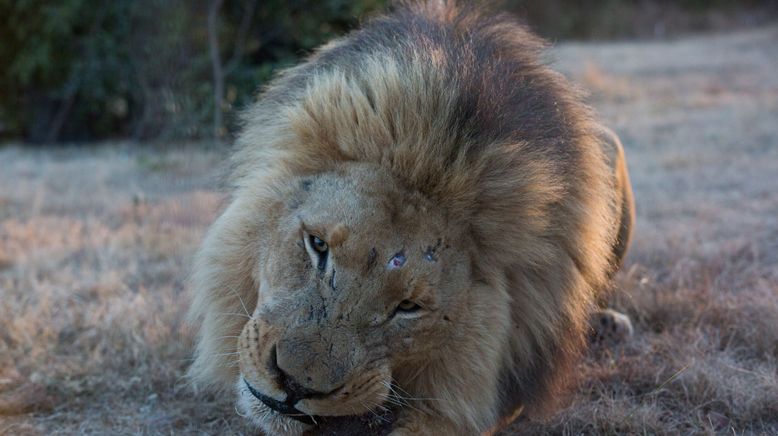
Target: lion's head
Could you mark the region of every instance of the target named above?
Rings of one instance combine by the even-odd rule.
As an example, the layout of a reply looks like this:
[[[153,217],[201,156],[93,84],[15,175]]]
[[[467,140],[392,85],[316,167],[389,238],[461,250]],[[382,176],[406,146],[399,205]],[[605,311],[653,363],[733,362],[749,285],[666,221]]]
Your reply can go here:
[[[542,43],[506,17],[483,17],[439,1],[403,9],[321,49],[305,63],[282,74],[246,114],[234,160],[232,201],[210,230],[195,261],[193,315],[201,324],[196,359],[190,372],[199,382],[237,390],[242,411],[270,433],[299,433],[322,416],[359,415],[384,407],[397,407],[397,425],[420,431],[478,432],[519,406],[542,406],[582,344],[590,310],[613,267],[620,206],[612,164],[602,148],[597,124],[564,79],[537,61]]]
[[[219,219],[199,258],[211,264],[201,270],[216,275],[201,280],[219,280],[218,300],[210,293],[209,307],[199,361],[214,382],[226,371],[240,393],[239,404],[243,412],[268,431],[284,434],[302,430],[321,416],[362,415],[404,397],[417,398],[406,391],[413,384],[433,384],[435,380],[414,381],[423,366],[456,366],[449,353],[461,352],[468,339],[492,343],[493,352],[478,357],[478,366],[491,367],[489,374],[497,371],[503,346],[497,333],[507,321],[507,295],[476,281],[470,268],[475,245],[466,232],[467,224],[446,213],[427,197],[400,184],[390,173],[376,165],[347,163],[319,174],[294,176],[254,197],[249,206],[238,200]],[[243,281],[250,283],[253,294],[246,295]],[[213,362],[229,360],[223,367],[213,367]],[[240,334],[217,336],[216,331]],[[212,270],[213,265],[224,267],[225,271]],[[496,384],[486,376],[482,383]]]
[[[351,164],[320,174],[292,179],[276,203],[269,206],[276,212],[262,227],[261,248],[253,273],[259,296],[255,309],[243,328],[238,343],[242,391],[248,390],[264,401],[247,396],[242,403],[248,413],[259,417],[268,406],[305,422],[314,422],[309,416],[354,415],[366,413],[387,402],[395,373],[425,364],[431,353],[456,334],[449,325],[466,317],[477,303],[470,301],[469,244],[458,236],[463,234],[463,224],[453,220],[428,199],[405,188],[378,166]]]

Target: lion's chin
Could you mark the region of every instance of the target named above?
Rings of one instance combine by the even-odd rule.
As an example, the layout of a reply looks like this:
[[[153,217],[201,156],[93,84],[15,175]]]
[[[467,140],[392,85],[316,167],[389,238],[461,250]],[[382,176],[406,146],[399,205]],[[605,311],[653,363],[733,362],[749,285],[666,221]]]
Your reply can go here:
[[[237,406],[241,415],[249,420],[266,434],[270,436],[282,435],[287,436],[300,436],[311,427],[303,423],[286,417],[278,413],[271,409],[256,398],[247,390],[246,386],[240,377],[236,384],[238,395]]]

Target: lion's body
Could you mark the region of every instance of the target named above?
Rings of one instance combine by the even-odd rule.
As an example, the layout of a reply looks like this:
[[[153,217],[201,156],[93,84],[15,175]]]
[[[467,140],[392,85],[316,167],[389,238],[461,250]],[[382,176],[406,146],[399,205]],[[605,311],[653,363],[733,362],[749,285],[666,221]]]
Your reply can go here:
[[[203,321],[192,375],[206,383],[228,388],[242,378],[281,402],[286,388],[273,379],[278,367],[298,380],[305,373],[308,391],[341,393],[343,382],[354,390],[376,378],[385,384],[361,399],[372,405],[397,393],[388,384],[418,400],[398,412],[396,432],[484,431],[521,405],[531,411],[546,407],[585,342],[589,319],[625,254],[633,218],[632,198],[621,145],[613,134],[599,125],[567,80],[539,62],[543,43],[505,16],[483,16],[454,6],[433,2],[404,8],[322,48],[306,62],[281,74],[247,113],[234,161],[232,202],[212,228],[197,258],[194,274],[195,297],[191,314]],[[319,222],[333,252],[319,273],[294,243],[295,220]],[[401,321],[376,321],[381,307],[389,307],[392,291],[401,299],[417,298],[429,314]],[[347,411],[319,396],[296,403],[306,414],[345,415]],[[269,424],[254,416],[268,430],[300,432],[300,423]],[[266,410],[251,397],[244,410],[261,416]],[[402,270],[391,271],[393,248],[403,255]],[[357,413],[368,413],[341,397],[337,399]],[[339,361],[337,369],[320,361]]]

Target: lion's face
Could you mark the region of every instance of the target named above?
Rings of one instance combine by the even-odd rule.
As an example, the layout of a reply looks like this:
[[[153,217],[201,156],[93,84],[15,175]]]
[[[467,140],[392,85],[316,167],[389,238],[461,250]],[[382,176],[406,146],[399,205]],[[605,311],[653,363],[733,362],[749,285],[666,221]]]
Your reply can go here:
[[[278,192],[279,200],[261,233],[260,254],[252,272],[259,289],[257,304],[238,341],[240,377],[237,385],[243,410],[268,430],[283,431],[303,427],[296,421],[313,422],[316,416],[358,415],[377,408],[387,400],[399,367],[428,359],[452,336],[451,321],[467,315],[468,305],[465,299],[470,280],[469,261],[457,236],[464,233],[456,222],[450,222],[428,199],[404,189],[377,168],[351,164],[333,172],[295,179]]]

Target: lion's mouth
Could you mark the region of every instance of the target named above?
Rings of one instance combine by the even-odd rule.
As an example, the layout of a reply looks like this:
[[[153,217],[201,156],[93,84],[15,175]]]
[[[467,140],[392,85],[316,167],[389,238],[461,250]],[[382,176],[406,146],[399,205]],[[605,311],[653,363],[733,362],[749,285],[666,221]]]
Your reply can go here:
[[[263,394],[253,387],[247,380],[243,379],[244,383],[252,395],[258,399],[270,409],[279,414],[302,423],[310,425],[316,425],[316,417],[304,413],[295,408],[292,398],[288,398],[287,401],[281,402]]]

